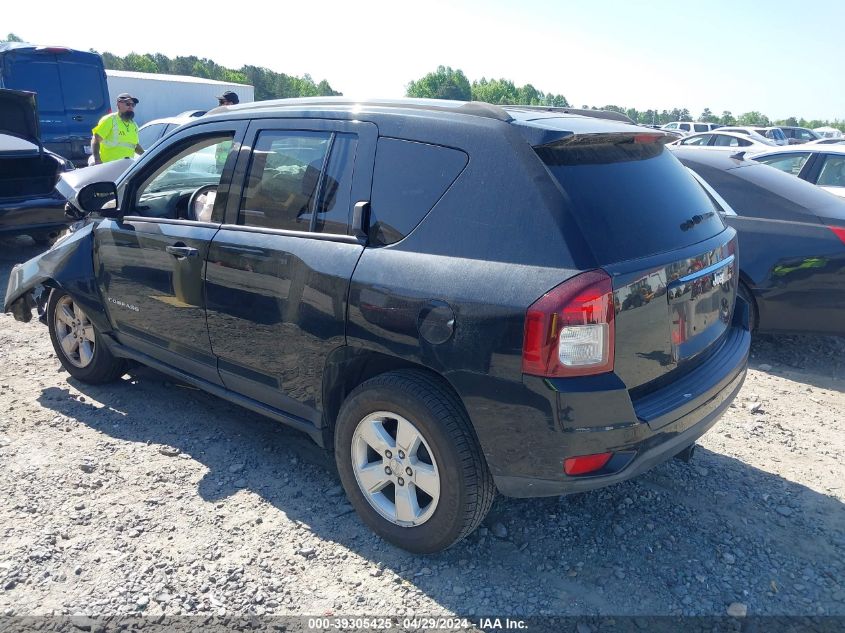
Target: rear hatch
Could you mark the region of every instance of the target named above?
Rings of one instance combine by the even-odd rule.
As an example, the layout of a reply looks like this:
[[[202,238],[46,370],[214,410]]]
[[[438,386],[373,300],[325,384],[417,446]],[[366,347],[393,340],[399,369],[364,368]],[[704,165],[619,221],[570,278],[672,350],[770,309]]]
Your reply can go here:
[[[105,73],[100,57],[96,54],[56,47],[29,47],[7,51],[3,58],[3,81],[6,88],[37,92],[42,142],[47,149],[77,162],[84,162],[90,150],[91,131],[101,117],[109,111],[108,94]]]
[[[573,134],[535,149],[566,195],[570,209],[599,265],[611,278],[614,307],[614,372],[622,379],[635,401],[676,380],[706,360],[721,345],[732,321],[736,289],[735,232],[724,225],[708,195],[662,144],[671,138],[628,126],[600,133]]]

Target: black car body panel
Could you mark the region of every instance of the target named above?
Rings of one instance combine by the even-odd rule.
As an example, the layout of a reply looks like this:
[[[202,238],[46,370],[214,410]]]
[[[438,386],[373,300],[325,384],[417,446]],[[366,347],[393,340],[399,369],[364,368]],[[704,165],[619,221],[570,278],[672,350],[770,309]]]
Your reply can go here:
[[[136,359],[307,432],[323,445],[330,445],[337,411],[349,393],[368,378],[396,369],[413,368],[436,378],[467,413],[499,490],[518,496],[565,493],[623,479],[684,448],[713,423],[743,382],[749,344],[747,317],[741,301],[733,308],[736,288],[735,231],[723,225],[705,193],[663,148],[660,136],[623,123],[534,110],[448,102],[351,102],[319,99],[257,103],[216,110],[167,136],[115,181],[119,211],[83,228],[48,254],[15,269],[5,309],[39,283],[54,284],[97,305],[97,325],[115,355]],[[524,372],[525,315],[532,304],[585,271],[607,277],[615,326],[615,364],[610,371],[574,377],[542,377]],[[612,196],[594,202],[567,179],[583,166],[607,165],[624,196],[663,207],[639,218],[640,248],[626,244],[625,216],[605,217],[619,202]],[[601,471],[586,477],[565,475],[561,464],[567,457],[611,450],[619,453]],[[197,196],[209,185],[217,187],[210,215],[192,217]],[[285,208],[277,227],[269,225],[268,198]],[[288,187],[292,173],[302,177],[294,191]],[[587,228],[592,216],[605,225]]]
[[[845,227],[845,201],[795,177],[768,166],[751,161],[679,147],[674,153],[685,164],[705,180],[732,208],[733,213],[724,214],[724,220],[738,232],[740,243],[740,275],[756,302],[758,328],[762,331],[798,332],[845,335],[845,320],[842,316],[845,305],[845,242],[834,229]]]

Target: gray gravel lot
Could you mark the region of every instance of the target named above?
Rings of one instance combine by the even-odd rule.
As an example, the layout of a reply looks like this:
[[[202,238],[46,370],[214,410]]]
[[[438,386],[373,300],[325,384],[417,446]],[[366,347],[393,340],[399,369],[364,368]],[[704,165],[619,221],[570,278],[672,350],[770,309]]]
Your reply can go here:
[[[382,542],[363,526],[347,503],[330,460],[303,435],[145,368],[134,370],[119,384],[95,387],[67,379],[52,351],[46,327],[35,321],[24,325],[0,314],[0,615],[98,614],[347,614],[668,615],[707,615],[746,610],[748,614],[845,615],[845,340],[820,337],[758,337],[753,346],[751,368],[743,391],[720,423],[703,439],[691,464],[673,460],[630,482],[564,499],[498,500],[483,528],[442,555],[417,558]],[[6,280],[12,264],[37,253],[27,238],[0,240],[0,279]]]

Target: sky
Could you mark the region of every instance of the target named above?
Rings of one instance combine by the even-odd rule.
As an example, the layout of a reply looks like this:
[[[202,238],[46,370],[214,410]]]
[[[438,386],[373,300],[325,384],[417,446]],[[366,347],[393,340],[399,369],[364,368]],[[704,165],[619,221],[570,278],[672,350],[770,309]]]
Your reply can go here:
[[[158,0],[72,3],[45,0],[35,3],[6,1],[0,19],[0,38],[11,32],[27,41],[125,55],[131,52],[197,56],[234,69],[249,64],[296,76],[308,74],[350,97],[402,97],[408,83],[443,65],[462,70],[469,80],[505,78],[519,85],[529,83],[542,92],[564,95],[573,107],[615,105],[640,109],[688,108],[695,118],[707,106],[715,113],[759,111],[771,118],[845,119],[845,87],[840,66],[845,58],[845,0],[711,0],[701,3],[654,0],[644,3],[617,0],[575,1],[428,0],[424,2],[323,0],[307,2],[243,0],[199,4]]]

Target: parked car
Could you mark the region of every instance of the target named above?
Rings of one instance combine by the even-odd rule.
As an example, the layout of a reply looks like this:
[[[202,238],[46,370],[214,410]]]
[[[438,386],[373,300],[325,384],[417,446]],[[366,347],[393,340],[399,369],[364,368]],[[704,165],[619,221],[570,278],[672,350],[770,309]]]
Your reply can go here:
[[[121,376],[130,358],[301,430],[334,453],[343,487],[361,519],[383,538],[413,552],[437,552],[472,532],[488,512],[496,491],[514,497],[558,495],[600,487],[632,477],[690,447],[723,413],[743,383],[750,340],[747,305],[736,294],[736,232],[724,225],[709,197],[663,145],[665,136],[626,123],[539,109],[432,100],[352,101],[340,97],[241,104],[198,118],[166,136],[116,181],[87,184],[71,202],[91,214],[89,221],[43,256],[14,267],[4,307],[22,321],[39,305],[63,368],[81,382],[105,382]],[[222,150],[225,161],[217,174],[184,168],[185,159]],[[194,219],[211,204],[208,222]]]
[[[828,126],[823,126],[818,128],[814,128],[813,131],[821,137],[824,138],[828,138],[843,139],[843,132],[839,129]]]
[[[774,127],[746,126],[725,126],[719,131],[726,132],[730,132],[748,135],[758,135],[773,142],[775,145],[788,145],[788,139],[780,128]]]
[[[824,137],[826,138],[820,138],[820,139],[808,142],[807,144],[812,145],[817,145],[815,144],[824,145],[834,145],[845,144],[845,138]]]
[[[146,150],[150,148],[154,143],[179,126],[190,121],[197,116],[202,115],[194,115],[189,112],[177,116],[153,120],[141,126],[138,131],[139,135],[139,144]]]
[[[716,129],[722,127],[720,124],[714,123],[683,121],[676,121],[663,125],[661,129],[671,131],[679,132],[685,135],[711,131]]]
[[[786,137],[789,145],[800,144],[818,140],[820,136],[808,128],[793,126],[779,126]]]
[[[845,145],[806,145],[801,147],[782,148],[754,155],[753,159],[791,174],[816,185],[840,197],[845,197]]]
[[[774,143],[757,134],[748,135],[720,130],[716,132],[690,135],[669,144],[670,150],[679,147],[697,147],[708,150],[728,152],[734,153],[738,151],[743,151],[753,153],[775,148]]]
[[[45,149],[40,142],[38,113],[35,93],[0,89],[0,235],[27,234],[39,244],[46,244],[57,237],[70,221],[64,214],[65,199],[54,187],[61,173],[75,168],[70,161]]]
[[[91,131],[101,117],[110,111],[110,102],[104,67],[100,55],[92,52],[54,46],[41,46],[20,42],[2,42],[0,46],[0,88],[12,89],[37,93],[39,112],[41,141],[45,148],[81,166],[86,165],[90,150]]]
[[[811,333],[845,335],[845,286],[842,282],[845,271],[845,202],[804,181],[752,160],[734,158],[727,155],[704,152],[694,148],[682,148],[675,151],[675,156],[702,179],[719,207],[723,219],[739,233],[740,295],[751,305],[752,322],[759,331]]]

